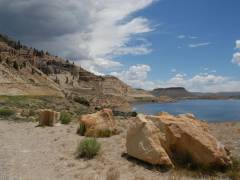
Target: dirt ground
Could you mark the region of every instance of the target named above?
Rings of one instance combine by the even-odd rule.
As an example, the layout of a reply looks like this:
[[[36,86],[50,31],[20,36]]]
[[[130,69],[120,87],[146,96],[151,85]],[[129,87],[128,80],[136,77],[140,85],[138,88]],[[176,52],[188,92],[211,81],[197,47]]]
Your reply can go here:
[[[193,179],[173,170],[166,172],[162,172],[155,168],[128,158],[124,155],[125,149],[125,139],[128,120],[121,119],[118,123],[123,132],[110,138],[103,138],[97,139],[102,143],[101,153],[92,160],[76,159],[74,154],[78,143],[83,137],[76,134],[77,124],[73,123],[69,125],[61,125],[59,124],[54,127],[36,127],[37,123],[29,122],[22,122],[18,123],[11,121],[0,120],[0,180],[73,180],[77,179],[82,180],[114,180],[119,173],[121,180],[151,180],[168,179],[173,180],[184,179]],[[233,154],[239,155],[240,149],[240,122],[238,123],[230,123],[210,124],[212,132],[225,144],[229,147]]]

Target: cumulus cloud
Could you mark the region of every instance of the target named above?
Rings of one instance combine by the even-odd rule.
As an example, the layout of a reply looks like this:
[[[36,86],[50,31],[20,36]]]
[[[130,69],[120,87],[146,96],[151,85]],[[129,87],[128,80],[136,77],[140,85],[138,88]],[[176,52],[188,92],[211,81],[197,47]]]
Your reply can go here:
[[[206,72],[197,74],[193,76],[189,77],[187,74],[183,73],[177,73],[169,79],[168,79],[164,81],[149,81],[148,78],[148,73],[150,72],[151,68],[151,67],[147,65],[140,64],[138,65],[132,66],[127,70],[119,72],[115,72],[111,74],[115,76],[126,82],[128,84],[134,87],[139,88],[150,90],[156,88],[179,87],[184,87],[189,90],[191,91],[198,92],[217,92],[236,91],[236,89],[240,89],[240,81],[227,77],[219,75],[216,75],[215,72],[207,73]]]
[[[151,70],[151,67],[148,65],[142,64],[139,64],[131,66],[126,70],[118,72],[112,72],[111,75],[118,77],[118,78],[127,83],[127,84],[137,88],[150,89],[154,88],[155,87],[155,83],[151,81],[147,80],[148,74]]]
[[[240,67],[240,52],[235,52],[237,53],[234,53],[233,57],[232,62],[239,65]]]
[[[0,31],[8,34],[32,46],[42,49],[42,48],[58,55],[69,58],[80,59],[79,63],[87,68],[96,72],[102,71],[106,68],[120,66],[121,64],[113,59],[117,56],[129,54],[137,55],[150,53],[151,49],[149,43],[137,41],[133,44],[130,43],[137,37],[152,30],[149,20],[143,17],[134,17],[133,13],[145,8],[153,3],[156,0],[124,0],[120,1],[112,0],[68,0],[70,1],[62,0],[40,0],[0,0]]]
[[[210,42],[203,42],[203,43],[189,44],[189,47],[192,48],[196,48],[210,45],[212,43]]]
[[[192,76],[194,77],[189,77],[185,74],[177,74],[173,77],[166,81],[159,83],[155,83],[156,87],[172,87],[181,86],[186,88],[191,91],[200,92],[218,92],[231,91],[235,91],[240,88],[240,81],[232,79],[228,77],[213,74],[209,73],[201,73],[199,74]]]

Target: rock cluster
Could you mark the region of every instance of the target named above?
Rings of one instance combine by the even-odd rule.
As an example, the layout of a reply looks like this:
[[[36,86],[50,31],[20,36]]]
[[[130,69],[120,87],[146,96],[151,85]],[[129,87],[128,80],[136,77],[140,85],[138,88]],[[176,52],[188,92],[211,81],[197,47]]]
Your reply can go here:
[[[229,152],[215,137],[210,134],[207,123],[196,119],[193,114],[188,114],[176,116],[171,115],[167,113],[162,113],[157,116],[138,115],[132,126],[128,130],[126,143],[127,151],[129,155],[146,162],[153,164],[163,165],[168,167],[181,161],[204,167],[227,167],[232,164]]]
[[[93,137],[108,137],[116,133],[116,123],[111,109],[104,109],[102,110],[92,114],[82,115],[80,119],[80,126],[82,123],[85,127],[85,131],[83,134],[84,136]]]

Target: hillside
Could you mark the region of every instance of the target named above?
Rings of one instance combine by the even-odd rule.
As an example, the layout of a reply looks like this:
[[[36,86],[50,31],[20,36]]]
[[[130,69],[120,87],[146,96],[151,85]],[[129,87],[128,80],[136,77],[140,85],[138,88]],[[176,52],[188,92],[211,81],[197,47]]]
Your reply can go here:
[[[155,96],[159,97],[160,96],[167,96],[174,99],[185,98],[194,98],[195,96],[195,95],[185,89],[186,88],[180,87],[172,87],[168,88],[160,88],[154,89],[151,93]]]
[[[151,92],[154,96],[159,97],[166,96],[171,98],[175,100],[182,99],[240,99],[240,92],[224,92],[210,93],[196,92],[192,92],[188,91],[183,87],[171,87],[169,88],[159,88],[155,89],[152,91]]]
[[[77,97],[83,97],[90,101],[95,106],[111,106],[115,107],[122,106],[127,109],[131,109],[127,101],[134,101],[135,98],[142,97],[148,97],[155,98],[149,92],[142,90],[137,90],[132,88],[121,81],[117,78],[112,76],[98,76],[92,73],[91,73],[69,61],[59,57],[51,55],[47,52],[37,50],[23,45],[19,42],[16,42],[5,36],[0,35],[0,95],[20,95],[43,96],[49,96],[66,97],[70,99]]]

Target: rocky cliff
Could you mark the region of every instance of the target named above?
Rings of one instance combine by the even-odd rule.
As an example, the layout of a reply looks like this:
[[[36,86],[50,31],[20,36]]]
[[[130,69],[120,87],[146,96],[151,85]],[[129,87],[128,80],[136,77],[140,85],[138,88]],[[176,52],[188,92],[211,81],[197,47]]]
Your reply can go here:
[[[90,101],[98,102],[102,102],[103,99],[108,99],[108,101],[104,102],[105,106],[120,106],[122,103],[124,106],[138,97],[149,97],[153,98],[155,97],[148,92],[143,90],[136,90],[127,85],[114,76],[98,76],[74,64],[74,63],[59,57],[51,55],[47,52],[37,50],[23,45],[19,42],[16,42],[5,36],[0,35],[0,95],[23,95],[46,96],[54,96],[72,98],[79,96],[83,97]],[[110,101],[114,99],[114,103]]]

